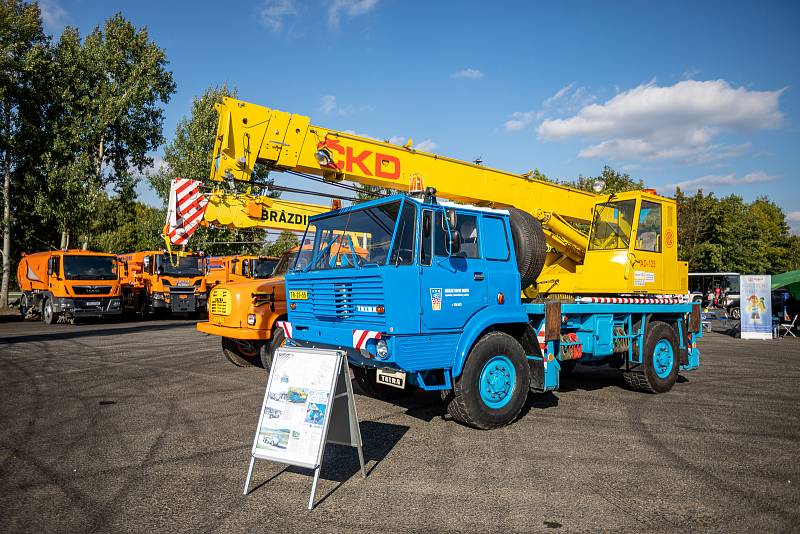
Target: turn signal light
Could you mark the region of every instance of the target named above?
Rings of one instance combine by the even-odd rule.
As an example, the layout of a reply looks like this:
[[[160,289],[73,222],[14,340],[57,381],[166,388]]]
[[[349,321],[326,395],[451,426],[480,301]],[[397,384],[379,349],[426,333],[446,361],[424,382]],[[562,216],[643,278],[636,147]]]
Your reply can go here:
[[[378,305],[376,308],[376,312],[379,314],[384,314],[385,310],[385,307],[382,305]]]
[[[293,301],[290,305],[290,309],[293,310],[297,309],[296,308],[296,305]]]
[[[500,291],[497,295],[497,303],[501,305],[504,304],[504,294],[501,292]]]

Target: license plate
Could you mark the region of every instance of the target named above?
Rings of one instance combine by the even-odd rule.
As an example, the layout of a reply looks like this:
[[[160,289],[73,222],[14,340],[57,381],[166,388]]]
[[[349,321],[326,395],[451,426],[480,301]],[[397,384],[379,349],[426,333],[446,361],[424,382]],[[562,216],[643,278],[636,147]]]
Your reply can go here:
[[[188,295],[180,295],[179,298],[182,299],[188,299]]]
[[[308,291],[290,290],[289,294],[289,298],[292,300],[307,300],[308,298]]]
[[[98,301],[87,301],[86,304],[88,306],[100,306],[101,303]]]
[[[388,369],[377,369],[376,380],[378,383],[401,389],[405,389],[406,376],[406,372]]]

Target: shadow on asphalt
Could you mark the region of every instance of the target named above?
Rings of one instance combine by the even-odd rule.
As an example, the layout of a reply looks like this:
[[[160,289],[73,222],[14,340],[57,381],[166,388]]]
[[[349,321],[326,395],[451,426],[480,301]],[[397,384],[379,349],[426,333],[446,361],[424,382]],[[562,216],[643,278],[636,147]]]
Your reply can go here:
[[[372,472],[397,444],[409,429],[408,426],[385,423],[374,421],[360,421],[360,427],[362,438],[364,459],[368,477]],[[315,506],[320,504],[324,501],[346,482],[355,476],[360,476],[360,466],[357,451],[354,447],[326,444],[320,475],[321,479],[337,482],[335,486],[316,500]],[[288,466],[277,473],[253,487],[247,494],[253,493],[285,472],[295,473],[313,476],[313,470],[295,466]]]
[[[0,345],[8,345],[17,343],[73,339],[85,337],[102,337],[141,332],[151,332],[183,327],[193,323],[184,322],[167,322],[156,324],[144,324],[130,323],[130,326],[114,326],[109,328],[109,323],[84,324],[78,325],[85,327],[95,326],[97,328],[79,328],[34,334],[6,335],[0,338]]]

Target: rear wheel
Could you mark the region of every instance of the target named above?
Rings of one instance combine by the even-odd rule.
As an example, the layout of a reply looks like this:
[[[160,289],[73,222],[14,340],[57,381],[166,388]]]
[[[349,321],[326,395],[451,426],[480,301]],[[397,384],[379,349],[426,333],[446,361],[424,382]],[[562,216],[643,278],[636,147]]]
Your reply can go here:
[[[222,339],[222,346],[223,352],[229,361],[238,367],[261,366],[260,351],[260,344],[245,340],[241,340],[224,337]]]
[[[577,360],[566,360],[559,362],[560,368],[560,372],[562,376],[566,376],[572,374],[575,369],[577,365]]]
[[[652,321],[647,326],[644,338],[643,365],[638,369],[624,372],[625,382],[633,389],[653,393],[668,392],[673,386],[678,376],[678,342],[676,332],[669,324],[658,321]]]
[[[53,307],[52,298],[45,298],[42,307],[42,319],[44,323],[49,325],[57,322],[59,318],[60,314],[54,312]]]
[[[19,307],[20,313],[23,318],[24,319],[27,315],[29,307],[28,299],[27,294],[23,293],[20,298],[20,303]]]
[[[468,356],[461,376],[456,379],[453,390],[445,394],[448,412],[459,422],[481,429],[491,429],[509,424],[517,418],[527,399],[531,377],[530,367],[522,347],[518,341],[509,335],[501,332],[493,332],[483,336],[473,347]]]
[[[730,317],[735,320],[740,320],[741,316],[740,308],[737,306],[735,307],[731,307],[729,313]]]

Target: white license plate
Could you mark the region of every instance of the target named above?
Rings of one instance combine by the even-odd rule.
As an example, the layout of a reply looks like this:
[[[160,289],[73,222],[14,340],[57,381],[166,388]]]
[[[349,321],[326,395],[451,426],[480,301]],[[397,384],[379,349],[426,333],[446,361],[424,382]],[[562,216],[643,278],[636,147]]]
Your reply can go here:
[[[406,376],[406,372],[388,369],[377,369],[376,380],[378,383],[401,389],[405,389]]]
[[[97,301],[87,301],[86,304],[88,306],[100,306],[101,302]]]

